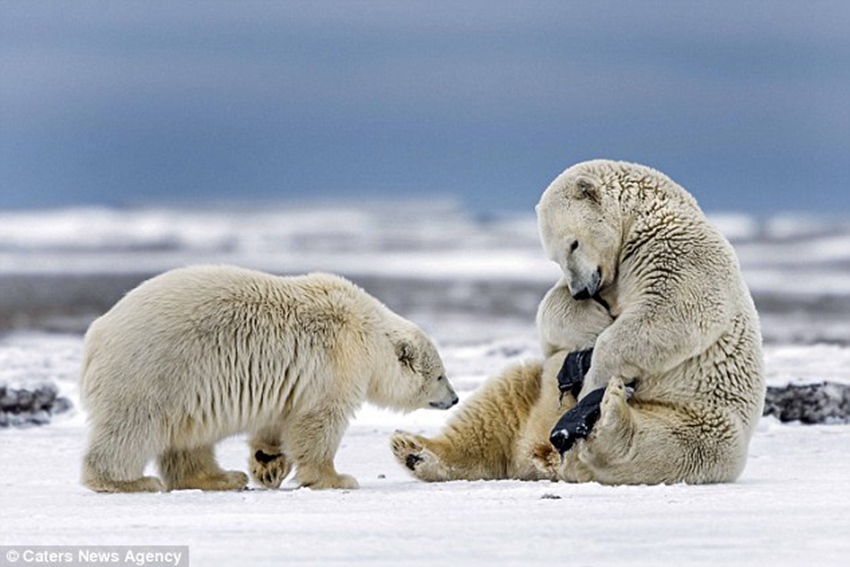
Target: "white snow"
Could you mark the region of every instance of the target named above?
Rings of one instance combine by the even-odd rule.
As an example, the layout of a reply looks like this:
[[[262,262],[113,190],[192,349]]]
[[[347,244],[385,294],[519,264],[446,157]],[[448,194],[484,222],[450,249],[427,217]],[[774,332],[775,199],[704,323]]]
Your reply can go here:
[[[426,484],[414,480],[392,459],[387,440],[396,427],[434,435],[450,413],[425,410],[402,416],[366,405],[349,428],[337,457],[338,470],[357,476],[360,490],[319,492],[287,486],[281,491],[251,490],[235,493],[188,491],[149,495],[98,495],[78,485],[79,463],[86,442],[85,415],[79,409],[76,382],[82,347],[81,337],[26,333],[11,335],[0,341],[0,355],[7,377],[24,384],[29,379],[53,379],[77,407],[47,427],[0,430],[0,545],[189,545],[192,565],[544,565],[845,565],[850,552],[850,425],[813,426],[783,425],[771,418],[763,418],[752,442],[748,467],[736,484],[705,486],[612,487],[543,482],[491,481]],[[524,336],[479,342],[442,341],[448,371],[463,400],[487,377],[512,361],[536,355],[536,346]],[[766,359],[771,384],[830,378],[850,383],[850,348],[820,346],[768,348]],[[232,438],[219,445],[218,458],[226,468],[246,470],[247,448],[243,438]]]

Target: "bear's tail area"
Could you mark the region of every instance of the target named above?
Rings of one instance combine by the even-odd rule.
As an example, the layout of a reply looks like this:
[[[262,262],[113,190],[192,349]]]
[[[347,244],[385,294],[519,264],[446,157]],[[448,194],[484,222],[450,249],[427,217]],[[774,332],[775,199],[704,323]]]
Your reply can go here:
[[[91,372],[94,356],[95,349],[91,345],[87,335],[84,344],[84,349],[80,373],[80,402],[82,407],[86,408],[90,390],[92,386],[91,381],[89,378]]]

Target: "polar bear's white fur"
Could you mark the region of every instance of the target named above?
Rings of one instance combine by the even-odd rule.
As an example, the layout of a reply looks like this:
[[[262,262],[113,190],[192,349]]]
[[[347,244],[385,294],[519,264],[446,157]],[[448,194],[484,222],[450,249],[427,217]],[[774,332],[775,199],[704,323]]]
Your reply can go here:
[[[434,440],[401,432],[391,439],[395,456],[419,478],[430,481],[481,478],[546,478],[614,484],[699,483],[733,481],[744,469],[749,441],[762,411],[765,388],[760,330],[756,312],[731,246],[708,221],[691,196],[661,172],[636,164],[598,160],[575,165],[556,178],[544,193],[537,208],[541,240],[548,256],[560,266],[563,276],[542,301],[537,318],[546,363],[510,368],[484,385]],[[606,387],[595,429],[561,458],[547,440],[560,415],[576,403],[570,394],[559,408],[557,374],[567,353],[594,347],[591,363],[578,399],[599,388]],[[629,398],[624,384],[634,381],[634,394]]]
[[[244,473],[220,470],[213,456],[215,442],[241,432],[251,435],[251,470],[257,483],[276,488],[294,465],[299,484],[315,488],[356,488],[355,478],[337,473],[332,460],[350,418],[364,401],[404,411],[430,407],[448,408],[458,400],[445,376],[444,366],[432,342],[415,326],[345,279],[321,274],[285,278],[228,266],[197,266],[168,272],[142,283],[91,325],[86,335],[81,383],[84,402],[89,412],[90,440],[83,464],[83,483],[93,490],[107,492],[154,491],[183,488],[222,490],[244,488],[248,479]],[[157,458],[162,479],[143,476],[146,463]]]

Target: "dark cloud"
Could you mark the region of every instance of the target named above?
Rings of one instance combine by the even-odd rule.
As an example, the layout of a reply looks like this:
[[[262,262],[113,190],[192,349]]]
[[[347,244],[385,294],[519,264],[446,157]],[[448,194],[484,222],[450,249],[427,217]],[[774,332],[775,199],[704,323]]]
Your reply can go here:
[[[530,210],[548,180],[572,162],[593,157],[627,158],[659,167],[690,188],[707,208],[754,211],[850,209],[850,193],[844,184],[850,176],[850,37],[850,5],[838,2],[648,3],[508,3],[310,2],[65,2],[60,4],[2,1],[0,11],[0,207],[189,200],[303,199],[337,197],[455,195],[475,210]]]

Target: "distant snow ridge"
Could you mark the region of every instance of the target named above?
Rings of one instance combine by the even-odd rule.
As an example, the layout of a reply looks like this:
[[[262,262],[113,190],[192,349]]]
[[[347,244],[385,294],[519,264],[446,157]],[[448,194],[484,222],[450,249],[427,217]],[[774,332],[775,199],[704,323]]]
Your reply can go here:
[[[49,424],[53,415],[69,410],[72,406],[69,399],[58,395],[58,387],[51,383],[42,383],[33,387],[12,388],[4,384],[0,384],[0,427],[23,427]]]
[[[780,387],[768,387],[766,395],[764,416],[774,415],[782,422],[798,421],[804,424],[829,424],[850,423],[850,384],[846,384],[824,381],[825,382],[798,385],[792,384]]]

